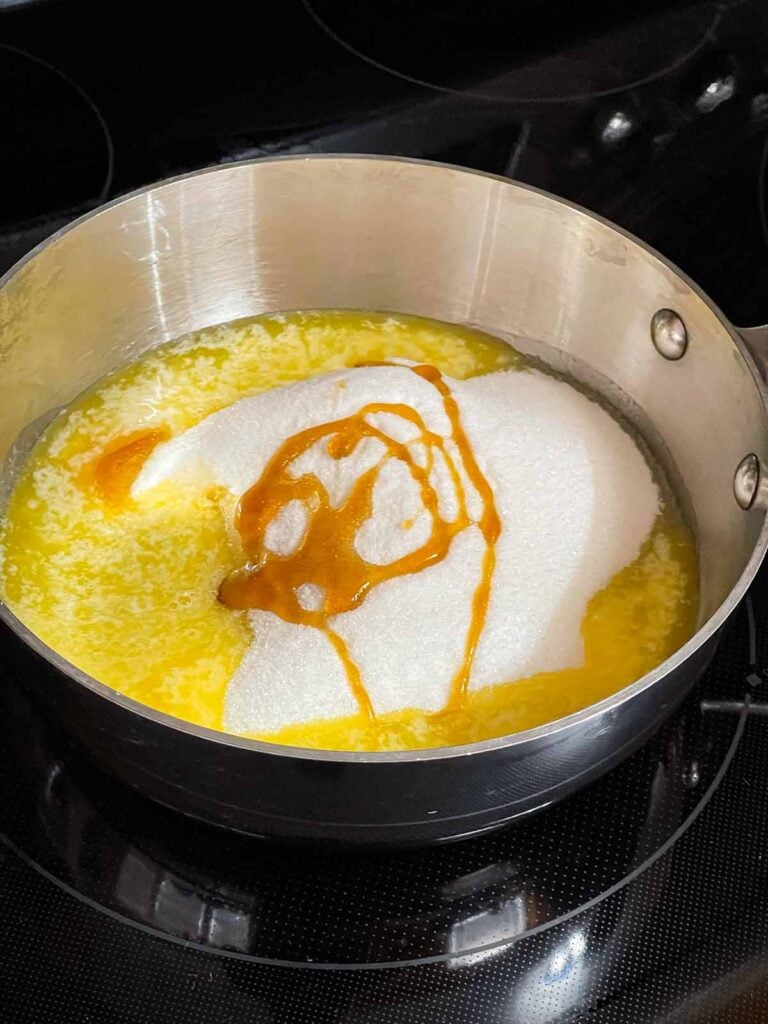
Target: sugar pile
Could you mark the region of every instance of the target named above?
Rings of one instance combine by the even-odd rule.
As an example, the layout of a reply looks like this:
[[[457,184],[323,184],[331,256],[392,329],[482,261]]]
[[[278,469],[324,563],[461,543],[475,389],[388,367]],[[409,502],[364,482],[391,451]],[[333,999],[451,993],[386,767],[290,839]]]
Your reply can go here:
[[[647,463],[633,440],[603,408],[566,384],[533,370],[496,372],[462,381],[448,379],[476,460],[492,488],[502,525],[487,615],[470,676],[471,689],[583,664],[581,625],[590,598],[637,556],[658,514],[660,497]],[[192,486],[224,485],[237,498],[256,482],[280,443],[298,431],[350,416],[372,402],[401,403],[417,411],[428,430],[450,439],[451,426],[436,388],[407,368],[370,366],[340,371],[241,399],[156,449],[132,487],[135,498],[170,477]],[[474,522],[456,536],[445,559],[417,573],[391,578],[373,588],[358,608],[333,618],[329,624],[346,643],[377,713],[413,708],[435,712],[444,706],[462,658],[486,542]],[[288,623],[269,611],[248,612],[254,639],[228,687],[223,725],[233,732],[272,732],[291,724],[354,714],[357,709],[344,668],[328,638],[316,628]],[[432,524],[414,480],[404,464],[393,459],[382,466],[373,495],[373,516],[362,525],[354,541],[358,553],[370,563],[385,564],[422,545]],[[313,473],[322,481],[334,506],[342,502],[359,475],[382,459],[384,445],[369,437],[346,457],[332,460],[321,442],[308,449],[293,465],[293,474]],[[276,553],[289,554],[301,541],[309,512],[298,502],[290,502],[268,527],[267,543]],[[420,431],[398,415],[373,413],[378,429],[410,447],[418,464],[427,465]],[[454,522],[458,511],[455,489],[445,462],[437,457],[430,479],[438,494],[441,517]],[[309,579],[297,594],[304,608],[316,607],[324,597]],[[476,523],[482,511],[479,497],[464,476],[469,514]]]

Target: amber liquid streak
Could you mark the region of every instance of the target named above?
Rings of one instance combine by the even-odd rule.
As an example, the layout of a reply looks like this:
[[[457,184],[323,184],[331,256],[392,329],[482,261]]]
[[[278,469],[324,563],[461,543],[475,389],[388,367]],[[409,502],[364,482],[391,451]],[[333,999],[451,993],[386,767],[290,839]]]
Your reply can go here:
[[[421,416],[406,404],[372,403],[352,416],[301,431],[286,440],[272,457],[258,481],[240,499],[235,522],[249,562],[222,581],[218,597],[228,608],[269,610],[286,621],[321,629],[328,637],[343,664],[352,693],[363,715],[371,720],[376,716],[359,670],[342,638],[329,626],[330,618],[358,607],[372,589],[386,580],[417,572],[444,559],[455,536],[471,524],[461,477],[444,438],[428,430]],[[360,527],[372,516],[374,487],[384,463],[393,458],[404,463],[419,487],[423,504],[431,519],[430,537],[418,549],[386,565],[370,564],[357,553],[354,541]],[[492,490],[476,462],[453,395],[437,369],[423,365],[410,368],[439,391],[451,428],[451,438],[460,454],[463,470],[480,497],[483,511],[478,524],[486,543],[481,579],[473,598],[472,615],[461,666],[454,678],[445,711],[453,711],[464,705],[472,664],[485,621],[495,563],[495,543],[501,530]],[[338,508],[331,505],[326,489],[315,475],[292,476],[293,463],[305,452],[327,437],[326,451],[334,460],[349,457],[364,438],[375,438],[386,450],[379,462],[356,480],[346,500]],[[266,532],[270,523],[290,501],[300,500],[308,511],[308,523],[299,545],[290,554],[280,555],[266,547]],[[438,496],[429,479],[437,452],[444,459],[456,493],[458,513],[452,522],[441,517]],[[409,445],[394,440],[365,419],[376,413],[395,414],[417,427],[420,437]],[[308,582],[319,588],[323,599],[318,609],[303,608],[297,595],[297,589]],[[413,448],[421,445],[427,454],[423,466],[416,460]]]
[[[116,508],[129,504],[131,487],[147,459],[159,444],[169,439],[171,433],[166,426],[142,430],[113,440],[92,460],[85,465],[78,476],[78,484],[85,489],[93,489],[104,502]]]
[[[496,508],[492,489],[477,463],[471,446],[462,426],[458,406],[450,390],[437,369],[430,366],[419,366],[413,371],[430,382],[442,395],[446,413],[451,423],[453,439],[460,452],[465,472],[481,498],[483,511],[478,524],[486,544],[480,582],[473,597],[472,615],[462,664],[453,681],[451,693],[445,711],[457,710],[463,706],[467,694],[472,666],[481,634],[485,623],[495,565],[495,545],[501,530],[501,524]]]

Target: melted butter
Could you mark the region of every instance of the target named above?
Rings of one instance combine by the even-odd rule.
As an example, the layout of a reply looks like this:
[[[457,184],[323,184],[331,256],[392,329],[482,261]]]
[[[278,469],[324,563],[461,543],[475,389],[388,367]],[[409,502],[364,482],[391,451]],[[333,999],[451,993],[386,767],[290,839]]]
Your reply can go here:
[[[223,580],[218,597],[228,608],[269,610],[288,622],[319,628],[329,638],[341,660],[362,716],[370,723],[376,716],[359,669],[354,663],[342,638],[330,627],[329,618],[358,607],[374,587],[390,579],[416,573],[446,558],[454,537],[470,524],[461,476],[444,439],[427,428],[421,416],[408,405],[373,402],[351,416],[304,430],[287,439],[271,458],[259,480],[245,494],[238,504],[236,524],[248,563]],[[431,530],[426,542],[413,552],[381,566],[364,560],[355,549],[355,537],[373,512],[373,493],[383,465],[393,457],[405,465],[419,487],[423,506],[430,513]],[[462,661],[453,682],[445,712],[460,710],[465,703],[473,659],[486,617],[495,560],[495,546],[501,527],[491,487],[479,468],[462,425],[458,405],[440,372],[434,366],[416,365],[410,370],[431,384],[441,396],[464,472],[481,497],[482,511],[478,524],[486,544],[480,581],[473,597],[472,613]],[[326,452],[335,460],[349,456],[365,438],[374,438],[383,445],[385,453],[377,464],[359,476],[345,502],[334,508],[325,488],[314,473],[296,477],[291,471],[297,459],[320,441],[326,441]],[[309,521],[298,548],[292,554],[273,553],[266,544],[267,529],[278,514],[293,501],[300,501],[308,511]],[[367,418],[379,412],[401,417],[418,428],[418,438],[427,454],[423,468],[414,458],[413,449],[377,429]],[[450,522],[440,515],[438,495],[430,481],[436,450],[447,464],[458,503],[458,514]],[[310,610],[301,605],[297,593],[309,582],[324,594],[321,608]]]
[[[205,330],[161,348],[109,378],[72,404],[40,440],[14,490],[2,526],[2,596],[23,621],[50,646],[97,678],[149,706],[202,725],[220,729],[225,690],[252,638],[243,612],[225,607],[217,598],[223,579],[235,580],[243,569],[243,544],[229,527],[237,511],[234,499],[219,487],[206,492],[168,482],[133,503],[127,498],[133,479],[154,445],[243,396],[345,366],[404,357],[457,379],[522,364],[521,358],[505,343],[471,330],[408,317],[340,312],[320,312],[272,316]],[[366,715],[291,728],[265,738],[299,745],[345,749],[396,749],[454,744],[501,735],[557,718],[616,691],[663,660],[693,634],[697,608],[697,578],[693,539],[671,507],[660,519],[638,559],[591,600],[583,625],[586,653],[585,666],[464,694],[439,716],[408,710],[372,719]]]

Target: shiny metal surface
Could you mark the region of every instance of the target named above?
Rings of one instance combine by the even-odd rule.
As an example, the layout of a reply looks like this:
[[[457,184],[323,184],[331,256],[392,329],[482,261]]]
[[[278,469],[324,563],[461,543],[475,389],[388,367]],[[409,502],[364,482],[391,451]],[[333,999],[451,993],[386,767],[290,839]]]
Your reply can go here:
[[[665,358],[671,361],[679,360],[685,353],[688,343],[688,334],[684,323],[680,317],[673,309],[662,309],[654,313],[651,322],[651,335],[654,345],[659,353]]]
[[[718,631],[753,577],[766,547],[765,515],[755,506],[745,514],[733,500],[733,470],[746,451],[768,459],[764,393],[746,347],[716,309],[684,276],[639,242],[583,210],[507,180],[442,165],[385,158],[303,157],[231,165],[172,180],[113,203],[49,240],[4,277],[0,287],[0,451],[14,460],[14,443],[28,425],[68,402],[103,375],[155,345],[192,330],[268,310],[339,307],[391,310],[469,324],[508,338],[525,351],[544,354],[579,377],[585,366],[607,382],[611,398],[656,442],[657,453],[687,496],[699,546],[702,606],[700,632],[660,668],[605,701],[546,726],[468,747],[397,753],[338,753],[280,747],[197,728],[138,705],[64,662],[3,608],[2,617],[23,643],[8,646],[15,671],[29,680],[103,763],[162,802],[234,828],[291,835],[381,841],[427,841],[480,831],[558,798],[609,767],[645,739],[678,702],[712,655]],[[669,363],[648,344],[648,324],[659,309],[676,310],[692,342],[685,359]]]
[[[740,461],[735,472],[733,484],[734,495],[739,506],[745,510],[750,509],[754,502],[758,491],[760,476],[760,464],[756,455],[750,453]]]
[[[763,380],[768,379],[768,324],[754,327],[736,327],[737,331],[753,358]]]

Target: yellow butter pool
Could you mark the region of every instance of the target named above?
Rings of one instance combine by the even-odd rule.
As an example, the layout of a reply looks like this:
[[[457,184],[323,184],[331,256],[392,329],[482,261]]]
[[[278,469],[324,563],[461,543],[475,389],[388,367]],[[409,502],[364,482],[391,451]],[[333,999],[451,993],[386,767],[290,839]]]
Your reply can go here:
[[[2,592],[9,606],[45,642],[87,673],[142,703],[197,724],[220,730],[225,690],[252,638],[243,613],[224,607],[217,598],[220,581],[240,564],[243,556],[231,526],[234,499],[220,488],[201,493],[169,484],[156,488],[141,503],[105,501],[88,468],[118,439],[159,430],[171,437],[245,395],[356,363],[400,357],[431,364],[456,379],[524,363],[507,344],[471,330],[407,317],[341,312],[318,312],[266,317],[206,330],[161,348],[102,382],[60,416],[37,445],[13,492],[2,527]],[[357,717],[304,724],[262,737],[276,742],[335,749],[386,750],[451,745],[499,736],[550,721],[591,704],[630,683],[671,655],[694,632],[698,598],[694,539],[672,506],[662,512],[639,557],[590,601],[582,626],[586,658],[583,667],[516,680],[469,694],[463,709],[434,716],[410,709],[367,721]]]

